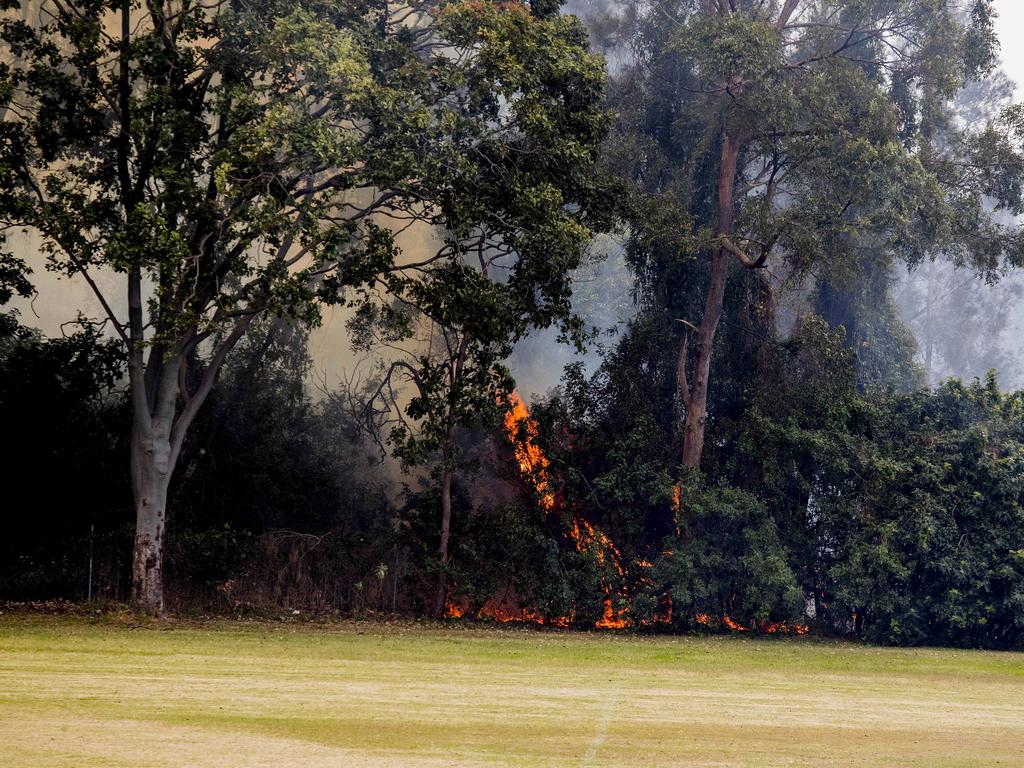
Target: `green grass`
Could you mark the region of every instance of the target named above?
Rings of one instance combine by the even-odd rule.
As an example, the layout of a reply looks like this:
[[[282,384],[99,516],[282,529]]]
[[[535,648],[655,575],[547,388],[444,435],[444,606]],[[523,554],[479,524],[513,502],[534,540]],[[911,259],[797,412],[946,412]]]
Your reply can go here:
[[[1024,655],[967,651],[882,649],[808,640],[755,640],[747,638],[661,638],[469,628],[419,628],[409,625],[332,625],[215,622],[199,625],[154,622],[137,628],[112,621],[11,614],[0,616],[0,766],[19,766],[267,766],[652,766],[1024,766]]]

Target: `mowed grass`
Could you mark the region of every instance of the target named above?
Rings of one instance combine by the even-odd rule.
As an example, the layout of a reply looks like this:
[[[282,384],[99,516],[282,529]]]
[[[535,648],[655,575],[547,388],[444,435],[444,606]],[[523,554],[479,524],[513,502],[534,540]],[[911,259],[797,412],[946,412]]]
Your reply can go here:
[[[755,640],[747,638],[667,638],[450,627],[216,623],[197,625],[153,623],[135,629],[109,621],[0,615],[0,766],[235,767],[366,766],[1024,766],[1024,655],[967,651],[882,649],[810,640]]]

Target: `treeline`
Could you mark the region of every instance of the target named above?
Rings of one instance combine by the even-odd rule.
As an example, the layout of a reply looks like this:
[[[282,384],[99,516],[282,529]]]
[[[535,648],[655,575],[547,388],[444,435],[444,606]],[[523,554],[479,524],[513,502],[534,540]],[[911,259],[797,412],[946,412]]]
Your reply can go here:
[[[578,626],[828,632],[892,643],[1012,647],[1024,644],[1023,396],[1001,392],[995,378],[927,387],[934,372],[968,347],[925,334],[923,371],[892,294],[896,273],[931,266],[995,283],[1024,261],[1024,115],[999,80],[990,2],[739,2],[593,3],[579,20],[549,2],[379,3],[371,0],[170,7],[129,3],[47,4],[8,9],[2,21],[0,208],[6,232],[32,231],[41,252],[0,254],[0,300],[33,296],[31,265],[46,265],[89,286],[101,314],[52,340],[22,326],[16,311],[2,315],[0,413],[8,430],[7,487],[33,506],[5,505],[0,594],[17,600],[60,595],[127,600],[138,609],[388,611]],[[599,232],[619,243],[634,304],[631,318],[602,339],[574,309],[574,287]],[[506,361],[533,330],[550,328],[579,349],[601,349],[596,371],[569,365],[558,386],[526,413]],[[307,336],[329,310],[343,316],[362,365],[339,384],[313,386]],[[1006,314],[973,307],[971,328],[988,335]],[[929,281],[916,329],[940,312]]]
[[[679,451],[672,437],[671,397],[649,380],[631,374],[658,364],[671,371],[671,345],[631,347],[628,339],[591,380],[571,370],[563,391],[543,408],[545,444],[555,464],[573,469],[560,474],[569,504],[582,505],[615,541],[627,562],[653,560],[653,567],[633,586],[631,613],[637,620],[656,618],[662,594],[672,595],[676,625],[694,629],[697,615],[726,616],[748,627],[767,621],[804,621],[828,633],[850,634],[885,643],[1012,647],[1024,642],[1024,553],[1020,547],[1024,510],[1024,393],[1001,393],[994,377],[968,384],[952,379],[934,389],[857,391],[853,354],[844,343],[844,333],[811,316],[786,341],[757,350],[764,386],[741,387],[750,370],[742,367],[719,378],[721,395],[713,402],[715,439],[709,445],[705,472],[683,478],[678,530],[662,541],[648,532],[672,527],[674,476],[666,470]]]
[[[845,335],[812,318],[768,353],[773,388],[715,402],[720,425],[707,472],[685,478],[680,506],[675,503],[673,424],[658,402],[672,399],[630,374],[644,361],[624,359],[626,340],[591,379],[572,366],[556,396],[536,406],[537,444],[549,459],[551,486],[562,511],[546,509],[529,476],[518,476],[509,433],[499,428],[482,437],[478,472],[461,474],[454,505],[451,605],[486,619],[570,617],[577,626],[591,626],[602,617],[608,584],[614,589],[615,609],[633,625],[688,630],[722,626],[723,616],[746,628],[782,621],[885,643],[1020,647],[1024,634],[1024,393],[1001,393],[993,376],[967,385],[952,379],[933,390],[860,392]],[[438,568],[435,541],[441,499],[428,475],[400,489],[337,397],[310,398],[305,335],[286,323],[257,328],[227,369],[193,440],[171,497],[175,513],[168,528],[168,592],[175,611],[430,613]],[[128,483],[122,470],[129,410],[108,341],[87,330],[63,339],[45,340],[6,317],[0,351],[0,416],[16,436],[5,462],[14,491],[45,515],[14,504],[5,518],[0,593],[9,599],[128,600],[133,531]],[[568,508],[601,528],[617,549],[623,573],[611,570],[598,547],[581,552],[572,546]],[[61,482],[35,484],[29,479],[53,472]],[[672,620],[665,622],[665,595],[672,597]]]

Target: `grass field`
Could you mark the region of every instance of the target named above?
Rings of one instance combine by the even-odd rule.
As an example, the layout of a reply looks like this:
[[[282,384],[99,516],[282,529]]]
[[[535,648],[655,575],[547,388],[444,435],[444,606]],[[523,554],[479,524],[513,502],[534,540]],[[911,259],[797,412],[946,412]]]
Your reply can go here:
[[[1024,766],[1024,655],[940,650],[891,650],[803,640],[758,641],[745,638],[658,638],[521,631],[347,624],[332,626],[217,623],[206,625],[154,624],[135,629],[108,621],[0,615],[0,766],[236,767],[557,766]]]

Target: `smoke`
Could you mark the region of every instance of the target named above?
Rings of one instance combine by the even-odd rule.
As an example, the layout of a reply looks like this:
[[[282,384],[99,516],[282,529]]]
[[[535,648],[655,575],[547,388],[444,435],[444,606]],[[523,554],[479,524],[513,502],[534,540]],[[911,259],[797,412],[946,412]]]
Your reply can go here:
[[[920,363],[931,371],[930,384],[950,375],[968,379],[984,376],[989,368],[998,368],[1004,386],[1024,387],[1020,339],[1024,338],[1023,277],[1013,272],[991,286],[941,260],[899,275],[892,292],[902,318],[916,335]],[[601,350],[614,343],[620,328],[634,314],[632,277],[624,261],[621,243],[610,237],[601,237],[593,244],[591,258],[575,274],[575,310],[595,334],[595,342],[582,353],[561,339],[558,328],[540,329],[521,342],[508,363],[525,397],[541,396],[558,384],[565,365],[581,360],[589,372],[597,368]],[[10,245],[31,265],[37,294],[33,299],[13,299],[10,306],[18,311],[22,321],[50,336],[59,336],[80,313],[99,322],[104,319],[104,310],[82,277],[67,277],[48,271],[38,238],[29,233],[13,236]],[[351,311],[345,308],[324,308],[322,325],[310,333],[309,345],[317,384],[335,387],[360,361],[352,350],[346,325]],[[1012,41],[1024,20],[1024,5],[1008,0],[996,0],[998,33],[1002,41]],[[127,312],[123,278],[109,270],[99,270],[92,276],[119,317]],[[414,227],[398,235],[400,248],[412,259],[434,246],[434,232],[427,227]],[[1024,50],[1019,46],[1003,45],[1003,70],[1011,81],[1024,79]],[[573,0],[565,8],[593,22],[612,6],[605,0]],[[596,47],[613,55],[622,48],[613,23],[592,31]],[[997,88],[996,100],[1021,100],[1021,93]],[[965,109],[965,117],[972,121],[981,117]]]
[[[917,358],[925,372],[928,385],[933,386],[945,378],[956,377],[965,380],[984,377],[990,369],[996,369],[1002,386],[1011,389],[1024,388],[1024,361],[1021,341],[1024,337],[1024,275],[1018,270],[1006,272],[998,281],[987,282],[967,269],[958,268],[940,255],[935,260],[898,274],[892,293],[903,321],[913,332],[918,348]],[[1013,102],[1024,103],[1024,94],[1016,86],[1024,80],[1024,49],[1014,44],[1024,21],[1024,5],[1013,0],[995,0],[997,34],[1002,44],[1000,69],[983,82],[970,85],[961,95],[956,104],[957,117],[967,126],[979,125]]]
[[[508,364],[521,394],[528,400],[544,395],[558,385],[565,367],[574,362],[582,362],[589,373],[593,373],[600,364],[602,351],[615,343],[622,328],[635,313],[633,297],[634,279],[625,261],[623,244],[618,238],[602,234],[591,244],[589,257],[573,275],[573,308],[591,333],[592,340],[582,352],[562,337],[558,328],[549,328],[536,331],[520,343]]]

